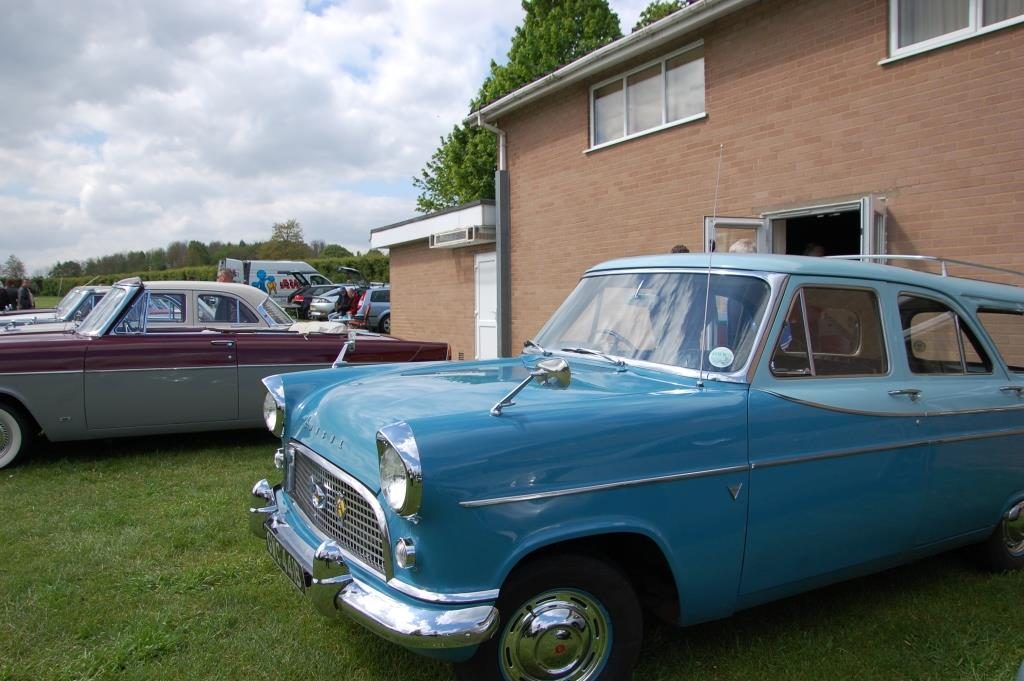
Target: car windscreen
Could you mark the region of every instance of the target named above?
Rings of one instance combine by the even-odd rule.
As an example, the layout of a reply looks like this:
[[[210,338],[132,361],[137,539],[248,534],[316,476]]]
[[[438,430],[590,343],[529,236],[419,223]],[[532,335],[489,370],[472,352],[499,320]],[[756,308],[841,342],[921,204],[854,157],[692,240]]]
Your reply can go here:
[[[128,287],[114,286],[77,328],[77,332],[84,335],[95,336],[102,334],[105,328],[122,309],[126,300],[139,289],[135,287]]]
[[[583,279],[537,336],[535,342],[547,350],[585,349],[620,358],[725,373],[738,371],[746,365],[764,319],[771,291],[769,284],[759,277],[739,274],[712,274],[696,272],[637,272],[593,275]]]
[[[68,320],[73,313],[78,307],[83,298],[87,298],[90,294],[88,290],[79,288],[75,288],[62,298],[56,306],[56,316],[63,320]]]

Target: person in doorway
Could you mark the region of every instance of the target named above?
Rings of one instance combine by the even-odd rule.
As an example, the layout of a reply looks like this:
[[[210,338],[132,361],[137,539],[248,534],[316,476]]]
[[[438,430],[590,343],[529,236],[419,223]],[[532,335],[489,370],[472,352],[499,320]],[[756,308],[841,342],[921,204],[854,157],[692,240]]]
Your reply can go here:
[[[671,253],[689,253],[690,251],[686,245],[682,244],[677,244],[671,248]]]
[[[747,238],[737,240],[729,248],[729,253],[756,253],[757,251],[756,245],[753,239]]]
[[[21,287],[18,291],[18,308],[24,310],[34,309],[34,297],[30,288],[30,280],[26,278],[22,280]]]
[[[804,251],[804,256],[817,257],[824,257],[826,253],[824,247],[819,244],[813,243],[809,243]]]

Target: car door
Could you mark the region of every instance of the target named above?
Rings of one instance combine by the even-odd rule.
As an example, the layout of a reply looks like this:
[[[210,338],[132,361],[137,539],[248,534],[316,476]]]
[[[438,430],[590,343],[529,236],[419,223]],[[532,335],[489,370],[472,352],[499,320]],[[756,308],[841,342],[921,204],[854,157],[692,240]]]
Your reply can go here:
[[[923,468],[928,446],[921,424],[925,411],[919,403],[898,393],[902,377],[893,365],[893,336],[899,329],[889,290],[879,282],[793,278],[752,383],[749,411],[750,502],[746,550],[741,585],[741,601],[747,605],[835,579],[845,571],[908,551],[913,546],[923,494]]]
[[[84,373],[84,388],[87,426],[90,431],[132,428],[157,430],[172,429],[195,424],[235,421],[238,417],[238,389],[236,339],[234,334],[193,331],[156,331],[146,328],[144,314],[140,325],[117,323],[106,335],[91,339],[86,351]],[[149,306],[148,295],[142,295],[125,316],[137,314],[139,305]]]
[[[933,445],[927,461],[928,486],[924,519],[918,535],[918,544],[924,546],[979,532],[988,533],[997,523],[1004,504],[1024,487],[1024,465],[1019,444],[1024,430],[1024,405],[1020,396],[1024,388],[1017,376],[1011,376],[993,348],[987,344],[972,315],[952,300],[932,291],[903,286],[898,297],[903,340],[902,352],[911,376],[906,387],[916,391],[916,398],[927,411],[926,428]]]

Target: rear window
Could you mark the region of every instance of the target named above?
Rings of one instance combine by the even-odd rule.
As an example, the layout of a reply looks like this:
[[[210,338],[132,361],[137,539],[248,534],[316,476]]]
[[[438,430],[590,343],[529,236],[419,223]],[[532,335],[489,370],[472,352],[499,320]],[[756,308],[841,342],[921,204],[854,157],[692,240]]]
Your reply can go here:
[[[956,313],[943,303],[932,299],[907,294],[899,296],[899,308],[905,345],[911,372],[921,374],[979,374],[992,373],[992,364],[971,329]]]

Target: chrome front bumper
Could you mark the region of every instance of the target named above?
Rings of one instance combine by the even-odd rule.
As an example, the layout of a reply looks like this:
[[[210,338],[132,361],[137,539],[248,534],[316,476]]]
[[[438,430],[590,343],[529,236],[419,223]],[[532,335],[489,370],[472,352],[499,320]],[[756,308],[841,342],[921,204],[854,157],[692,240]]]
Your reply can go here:
[[[410,649],[453,649],[478,645],[489,639],[498,628],[498,610],[490,605],[472,605],[456,608],[414,603],[378,589],[353,577],[344,559],[342,550],[334,541],[324,541],[314,549],[289,525],[280,509],[281,485],[272,487],[262,479],[252,490],[253,496],[263,505],[249,508],[249,527],[255,536],[266,539],[269,532],[305,574],[305,594],[320,613],[332,619],[343,613],[381,637]]]

